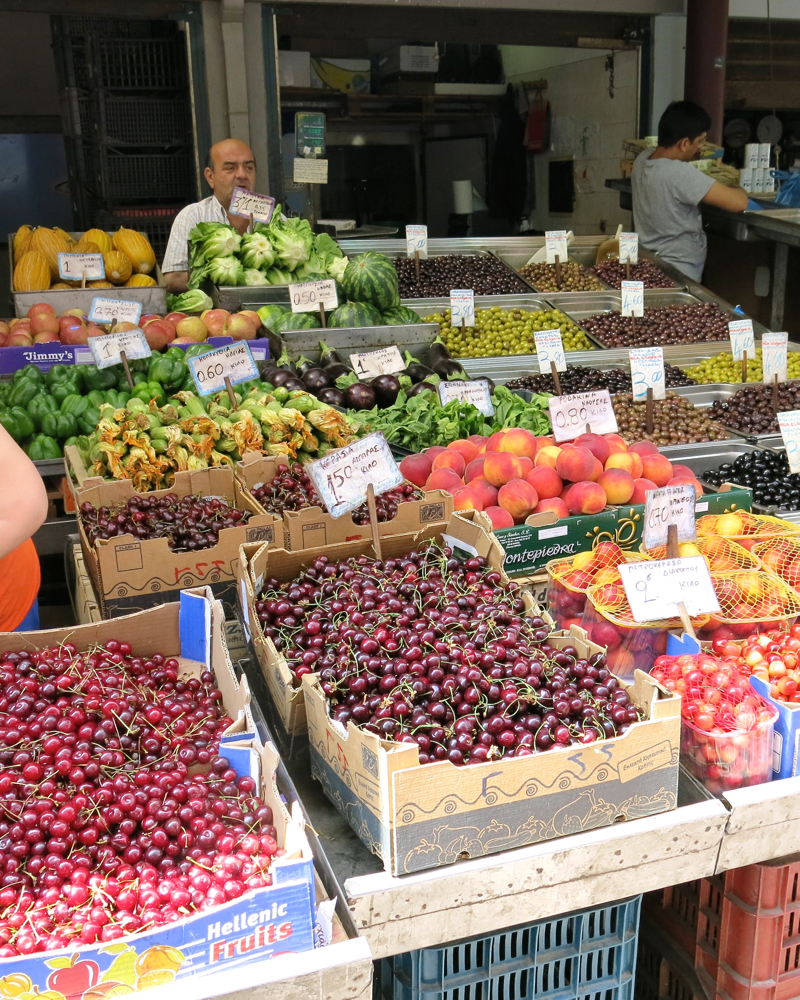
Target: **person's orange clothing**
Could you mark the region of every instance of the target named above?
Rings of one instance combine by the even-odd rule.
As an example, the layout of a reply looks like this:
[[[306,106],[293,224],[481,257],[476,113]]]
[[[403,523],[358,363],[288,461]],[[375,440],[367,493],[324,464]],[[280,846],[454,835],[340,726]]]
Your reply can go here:
[[[39,559],[32,539],[28,539],[16,549],[0,560],[0,632],[12,631],[22,623],[38,594],[41,579]]]

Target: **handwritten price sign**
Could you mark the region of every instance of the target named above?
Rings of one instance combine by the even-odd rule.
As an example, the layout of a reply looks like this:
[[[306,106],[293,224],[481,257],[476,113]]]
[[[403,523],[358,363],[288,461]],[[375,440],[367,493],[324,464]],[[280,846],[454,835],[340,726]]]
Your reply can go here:
[[[777,417],[786,450],[787,458],[791,474],[800,472],[800,410],[779,412]]]
[[[748,359],[754,359],[756,348],[752,320],[746,319],[733,321],[728,323],[733,361],[742,361],[744,352],[747,352]]]
[[[457,327],[463,325],[470,327],[475,326],[475,317],[474,294],[473,289],[456,289],[450,291],[451,327]]]
[[[773,383],[776,374],[779,382],[788,381],[788,332],[765,332],[762,337],[762,353],[763,379],[764,383]]]
[[[440,401],[443,406],[454,399],[472,404],[486,416],[492,416],[495,412],[491,397],[491,391],[486,378],[469,381],[456,380],[439,382],[437,388]]]
[[[335,279],[325,279],[327,280],[289,284],[289,290],[292,312],[297,313],[317,311],[320,305],[324,306],[326,311],[331,311],[337,308],[338,304]]]
[[[399,350],[395,345],[375,351],[363,353],[355,353],[350,355],[350,361],[354,371],[360,379],[371,378],[386,374],[393,374],[403,370],[406,366]]]
[[[696,489],[691,483],[677,486],[668,486],[660,489],[650,490],[646,493],[644,539],[645,548],[649,550],[667,544],[669,524],[676,524],[678,542],[692,542],[696,540]]]
[[[548,403],[553,431],[556,442],[572,440],[584,433],[588,424],[591,432],[598,434],[617,433],[618,427],[608,390],[599,390],[585,393],[564,395],[550,398]]]
[[[407,256],[413,258],[417,252],[420,259],[427,259],[427,248],[428,244],[427,235],[427,225],[406,225]]]
[[[90,321],[97,323],[108,323],[114,320],[118,322],[127,322],[138,324],[142,311],[142,304],[134,301],[99,297],[95,297],[92,302],[89,314]]]
[[[59,276],[65,280],[80,280],[85,276],[86,280],[100,280],[105,278],[104,258],[102,254],[86,253],[58,253],[58,264]]]
[[[545,236],[546,255],[547,263],[554,264],[557,255],[559,258],[560,262],[566,262],[568,258],[567,245],[567,235],[565,230],[559,231],[546,231]]]
[[[276,203],[275,199],[270,196],[252,192],[240,187],[235,187],[229,208],[229,213],[248,218],[252,215],[254,220],[263,223],[269,223],[272,217]]]
[[[188,360],[190,370],[199,393],[203,396],[210,395],[226,388],[226,377],[232,385],[258,378],[258,371],[248,344],[244,340]]]
[[[637,281],[629,281],[623,280],[621,283],[621,314],[625,316],[642,317],[644,310],[644,286],[643,282]]]
[[[682,602],[686,607],[688,614],[694,616],[707,613],[716,614],[721,610],[711,579],[708,564],[704,556],[697,556],[646,562],[622,564],[618,567],[634,620],[643,623],[677,617],[680,612],[677,604]]]
[[[557,372],[565,372],[567,368],[564,348],[560,329],[534,331],[535,344],[540,373],[551,373],[551,362],[554,362]]]
[[[638,233],[633,232],[619,234],[619,259],[620,263],[624,263],[628,260],[632,266],[638,263],[638,248],[639,242],[638,237]]]
[[[153,354],[142,329],[135,329],[101,336],[89,337],[88,344],[98,368],[104,368],[122,363],[121,353],[124,352],[128,361],[148,358]]]
[[[377,496],[401,484],[404,478],[382,433],[373,433],[352,444],[328,453],[323,457],[308,464],[306,470],[320,496],[333,517],[340,517],[364,503],[367,496],[367,487],[371,483]]]
[[[662,347],[647,347],[645,348],[633,349],[629,351],[633,393],[634,400],[642,400],[647,398],[647,388],[653,388],[653,399],[665,399],[665,383],[663,353]]]

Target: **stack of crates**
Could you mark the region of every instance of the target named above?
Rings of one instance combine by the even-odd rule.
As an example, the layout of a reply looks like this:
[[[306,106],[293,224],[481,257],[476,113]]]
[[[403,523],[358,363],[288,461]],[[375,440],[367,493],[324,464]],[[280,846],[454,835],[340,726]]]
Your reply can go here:
[[[52,17],[71,182],[76,228],[100,227],[111,231],[123,226],[146,233],[159,259],[164,255],[171,223],[181,207],[197,198],[197,176],[194,151],[194,137],[185,36],[175,21],[134,18]]]

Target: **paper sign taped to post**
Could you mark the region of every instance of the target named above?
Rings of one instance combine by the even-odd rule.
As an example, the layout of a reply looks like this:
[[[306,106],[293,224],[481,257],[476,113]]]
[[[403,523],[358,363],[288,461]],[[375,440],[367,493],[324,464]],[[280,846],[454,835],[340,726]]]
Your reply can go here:
[[[450,305],[451,315],[450,319],[451,327],[458,327],[464,325],[472,328],[475,324],[474,293],[472,289],[455,289],[450,291]]]
[[[707,561],[702,555],[682,558],[622,564],[618,567],[634,621],[643,623],[679,617],[678,603],[683,603],[689,615],[694,616],[707,613],[719,614],[720,607],[712,582]]]
[[[677,528],[677,542],[694,542],[696,538],[696,489],[691,483],[648,490],[646,494],[644,534],[644,544],[646,549],[651,550],[667,544],[669,525],[674,524]]]
[[[122,362],[121,354],[124,352],[128,361],[150,358],[152,351],[141,329],[133,329],[89,338],[88,345],[92,353],[97,368],[105,368]]]
[[[258,378],[258,370],[249,347],[246,341],[241,341],[189,359],[189,367],[199,393],[203,396],[210,395],[226,388],[226,377],[232,385]]]
[[[138,325],[142,310],[142,304],[138,302],[129,300],[95,297],[92,302],[89,314],[89,320],[96,323],[127,322]]]
[[[765,332],[762,337],[762,356],[763,378],[764,383],[774,383],[776,374],[778,382],[788,381],[788,332]]]
[[[555,442],[569,441],[588,431],[596,434],[617,433],[618,427],[611,400],[608,390],[596,390],[590,392],[549,397],[548,404]]]
[[[252,215],[253,220],[264,223],[269,223],[272,217],[276,203],[276,199],[268,195],[260,194],[235,186],[228,213],[248,218]]]
[[[560,262],[566,262],[568,258],[567,237],[566,231],[562,230],[558,231],[545,231],[545,242],[547,263],[554,264],[558,255]]]
[[[293,181],[297,183],[324,184],[328,182],[328,159],[294,158]]]
[[[662,347],[647,347],[629,350],[631,372],[633,399],[639,401],[646,399],[648,387],[653,389],[653,399],[665,399],[665,382],[663,352]]]
[[[538,364],[541,373],[548,373],[552,372],[551,362],[555,362],[556,372],[566,372],[567,366],[560,328],[547,330],[535,331],[534,335]]]
[[[80,281],[84,278],[88,280],[101,280],[106,278],[104,260],[102,253],[78,253],[60,252],[58,256],[58,269],[60,278],[64,280]]]
[[[407,257],[414,257],[417,252],[420,259],[427,259],[427,250],[428,242],[426,225],[415,225],[406,225]]]
[[[354,353],[350,355],[350,360],[353,370],[360,379],[372,378],[380,375],[391,374],[402,371],[406,366],[398,348],[395,345],[370,352],[360,353]]]
[[[376,496],[400,485],[404,479],[383,434],[373,433],[345,447],[329,452],[323,457],[307,464],[305,469],[333,518],[340,517],[364,503],[367,497],[367,487],[372,483]]]
[[[752,319],[744,319],[729,322],[728,324],[732,355],[733,361],[742,361],[744,352],[747,352],[748,359],[755,359],[756,347]]]
[[[338,305],[338,297],[336,289],[336,283],[334,279],[326,279],[324,280],[289,284],[289,291],[292,313],[317,312],[322,304],[326,311],[334,311]]]

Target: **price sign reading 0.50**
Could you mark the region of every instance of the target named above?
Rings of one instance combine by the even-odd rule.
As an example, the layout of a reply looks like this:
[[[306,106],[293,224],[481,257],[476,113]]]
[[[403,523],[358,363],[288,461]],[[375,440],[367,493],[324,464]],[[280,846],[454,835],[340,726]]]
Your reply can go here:
[[[597,390],[590,392],[552,397],[548,400],[551,422],[556,442],[572,440],[588,430],[596,434],[617,433],[618,427],[608,390]]]
[[[336,284],[334,279],[325,279],[327,280],[289,284],[289,290],[292,312],[297,313],[317,311],[322,304],[326,311],[332,311],[338,307],[338,298],[336,290]]]
[[[340,517],[364,503],[367,497],[367,487],[372,484],[375,494],[379,495],[403,483],[403,476],[392,454],[388,443],[382,433],[373,433],[352,444],[328,453],[322,458],[307,464],[306,469],[317,491],[333,517]]]

